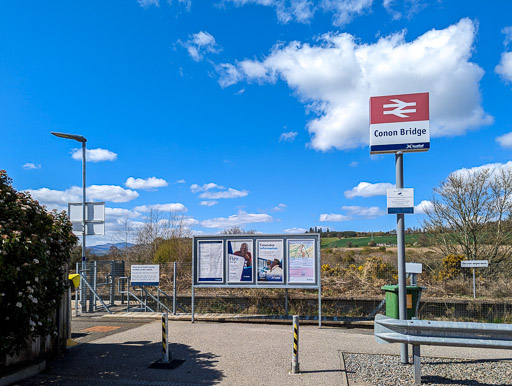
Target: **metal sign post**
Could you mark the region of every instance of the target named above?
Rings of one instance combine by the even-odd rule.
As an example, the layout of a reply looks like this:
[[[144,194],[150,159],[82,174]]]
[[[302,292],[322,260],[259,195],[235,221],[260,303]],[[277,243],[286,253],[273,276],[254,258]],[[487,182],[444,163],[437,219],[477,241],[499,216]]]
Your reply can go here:
[[[424,93],[394,95],[370,97],[370,154],[389,153],[395,153],[396,192],[388,192],[388,213],[396,213],[397,231],[398,288],[399,320],[407,320],[405,246],[405,234],[404,213],[413,213],[413,191],[404,189],[403,166],[403,152],[416,152],[430,150],[429,103],[429,93]],[[408,349],[407,344],[401,344],[401,363],[408,364]]]
[[[405,253],[405,233],[404,214],[399,212],[396,216],[397,222],[397,247],[398,269],[398,282],[399,316],[400,320],[407,320],[406,280]],[[396,179],[396,188],[403,188],[404,183],[403,176],[403,153],[398,151],[395,155]],[[401,359],[401,363],[408,364],[408,348],[407,344],[400,344]]]

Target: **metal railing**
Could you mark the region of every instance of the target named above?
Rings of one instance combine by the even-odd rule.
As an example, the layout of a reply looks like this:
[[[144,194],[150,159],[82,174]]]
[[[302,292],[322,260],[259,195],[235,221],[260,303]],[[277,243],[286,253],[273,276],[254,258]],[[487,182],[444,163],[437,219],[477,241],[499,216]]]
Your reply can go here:
[[[377,315],[374,324],[374,333],[378,343],[404,343],[413,345],[413,357],[415,380],[415,384],[421,384],[420,351],[420,346],[425,345],[480,348],[505,349],[512,349],[512,325],[506,324],[463,322],[455,322],[420,320],[400,320],[387,317],[383,315]]]

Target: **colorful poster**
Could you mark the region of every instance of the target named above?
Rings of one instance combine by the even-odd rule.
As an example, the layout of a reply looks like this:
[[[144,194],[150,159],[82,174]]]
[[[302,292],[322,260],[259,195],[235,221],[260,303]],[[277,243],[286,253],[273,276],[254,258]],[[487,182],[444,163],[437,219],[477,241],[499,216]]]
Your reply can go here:
[[[233,283],[238,282],[253,282],[253,240],[227,240],[228,258],[227,256],[228,264],[228,281]]]
[[[288,265],[289,269],[288,280],[289,283],[315,283],[315,240],[290,240],[288,242]]]
[[[258,282],[266,282],[283,283],[284,281],[283,266],[283,259],[284,255],[283,250],[283,240],[257,240],[258,274],[257,278]]]
[[[223,243],[221,240],[215,241],[198,241],[198,282],[223,282]]]

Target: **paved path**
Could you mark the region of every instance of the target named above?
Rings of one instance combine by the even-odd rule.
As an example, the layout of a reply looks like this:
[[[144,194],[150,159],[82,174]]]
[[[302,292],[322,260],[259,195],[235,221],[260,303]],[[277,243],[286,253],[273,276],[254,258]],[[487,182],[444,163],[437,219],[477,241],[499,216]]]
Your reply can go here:
[[[184,360],[183,364],[174,369],[149,369],[149,365],[161,358],[161,325],[160,318],[153,321],[127,320],[125,316],[116,320],[118,324],[123,324],[124,328],[109,331],[93,339],[81,337],[84,342],[67,350],[66,357],[49,363],[46,372],[25,381],[22,385],[56,384],[61,385],[102,385],[106,384],[151,385],[175,384],[179,385],[202,384],[251,385],[343,385],[346,380],[342,357],[342,352],[386,354],[399,354],[399,345],[380,345],[375,342],[372,330],[331,327],[300,326],[300,375],[290,375],[292,334],[292,326],[255,324],[171,321],[169,330],[170,348],[175,359]],[[422,347],[422,356],[427,356],[476,359],[497,358],[511,358],[512,352],[504,350],[481,350],[457,348]],[[116,322],[111,318],[97,318],[91,324],[115,326]]]

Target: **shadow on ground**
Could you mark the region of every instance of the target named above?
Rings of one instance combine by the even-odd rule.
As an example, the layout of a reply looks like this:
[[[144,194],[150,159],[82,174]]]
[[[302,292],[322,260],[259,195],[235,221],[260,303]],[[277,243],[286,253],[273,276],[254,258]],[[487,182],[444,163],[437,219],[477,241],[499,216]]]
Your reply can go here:
[[[133,385],[142,384],[146,385],[168,383],[191,384],[215,384],[221,382],[224,377],[223,372],[217,369],[218,356],[209,352],[200,352],[186,345],[178,344],[170,344],[170,350],[173,359],[185,360],[179,367],[172,369],[156,369],[148,368],[151,364],[162,358],[162,347],[160,343],[152,343],[148,341],[131,341],[117,344],[104,344],[84,343],[67,350],[66,354],[54,360],[48,362],[46,371],[19,384],[24,385],[39,385],[43,384],[76,385],[126,384]]]

